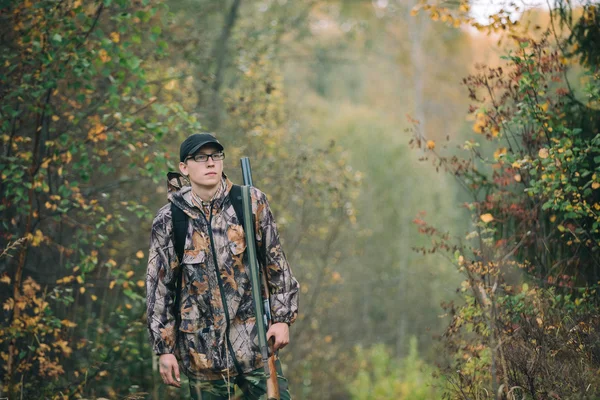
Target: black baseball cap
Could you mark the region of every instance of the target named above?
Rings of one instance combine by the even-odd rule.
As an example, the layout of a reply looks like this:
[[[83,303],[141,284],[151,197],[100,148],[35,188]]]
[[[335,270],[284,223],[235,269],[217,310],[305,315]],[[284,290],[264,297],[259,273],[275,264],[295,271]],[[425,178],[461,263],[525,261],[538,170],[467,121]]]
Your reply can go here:
[[[191,135],[183,141],[180,147],[180,161],[184,162],[187,157],[194,154],[202,147],[208,144],[212,144],[216,146],[221,152],[224,148],[223,145],[212,135],[208,133],[200,133],[196,134]]]

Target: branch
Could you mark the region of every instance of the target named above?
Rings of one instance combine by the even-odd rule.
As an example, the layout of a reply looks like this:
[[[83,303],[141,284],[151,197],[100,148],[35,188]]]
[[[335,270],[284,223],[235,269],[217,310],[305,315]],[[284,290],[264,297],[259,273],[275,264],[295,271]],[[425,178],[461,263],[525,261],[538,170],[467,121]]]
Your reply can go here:
[[[99,20],[101,14],[104,8],[104,3],[102,2],[96,11],[93,23],[89,30],[86,32],[81,42],[76,46],[75,50],[77,50],[81,48],[85,43],[89,37],[91,33],[95,28]]]

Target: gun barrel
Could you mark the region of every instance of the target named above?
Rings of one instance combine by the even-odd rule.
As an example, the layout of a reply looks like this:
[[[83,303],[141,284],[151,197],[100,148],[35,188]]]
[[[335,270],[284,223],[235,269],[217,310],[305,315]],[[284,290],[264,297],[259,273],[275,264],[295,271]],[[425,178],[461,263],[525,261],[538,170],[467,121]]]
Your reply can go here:
[[[243,184],[247,186],[253,186],[252,178],[252,174],[251,170],[250,161],[248,157],[244,157],[240,159],[241,163],[243,181]]]

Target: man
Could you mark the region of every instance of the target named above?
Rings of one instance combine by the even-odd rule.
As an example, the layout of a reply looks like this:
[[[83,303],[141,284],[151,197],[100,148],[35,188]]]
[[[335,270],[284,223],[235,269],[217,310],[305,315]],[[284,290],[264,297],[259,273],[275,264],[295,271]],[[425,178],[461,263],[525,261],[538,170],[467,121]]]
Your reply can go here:
[[[161,208],[153,221],[147,275],[147,315],[150,339],[155,353],[159,356],[159,368],[164,383],[180,388],[180,367],[189,378],[192,399],[229,399],[237,383],[247,399],[262,399],[266,392],[266,383],[262,376],[263,372],[250,284],[244,231],[229,197],[232,184],[223,172],[224,147],[214,136],[205,133],[191,135],[181,144],[179,168],[183,176],[189,179],[190,186],[171,185],[168,204]],[[293,323],[297,315],[299,286],[281,249],[279,235],[265,194],[255,188],[251,188],[252,208],[255,220],[255,236],[259,259],[267,278],[273,323],[267,333],[267,339],[274,338],[274,350],[281,349],[289,343],[289,325]],[[172,216],[172,205],[182,210],[187,216],[187,230],[182,260],[178,260],[175,249]],[[290,399],[287,383],[277,359],[277,373],[282,399]]]

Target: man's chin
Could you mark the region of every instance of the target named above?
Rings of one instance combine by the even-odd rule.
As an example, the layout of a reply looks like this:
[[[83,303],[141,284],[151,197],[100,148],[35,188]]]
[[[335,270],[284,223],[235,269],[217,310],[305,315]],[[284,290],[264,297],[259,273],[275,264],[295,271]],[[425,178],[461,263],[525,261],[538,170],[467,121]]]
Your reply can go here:
[[[214,175],[215,176],[206,176],[201,179],[197,180],[195,183],[200,186],[205,187],[213,187],[217,185],[221,182],[221,180],[218,176]]]

